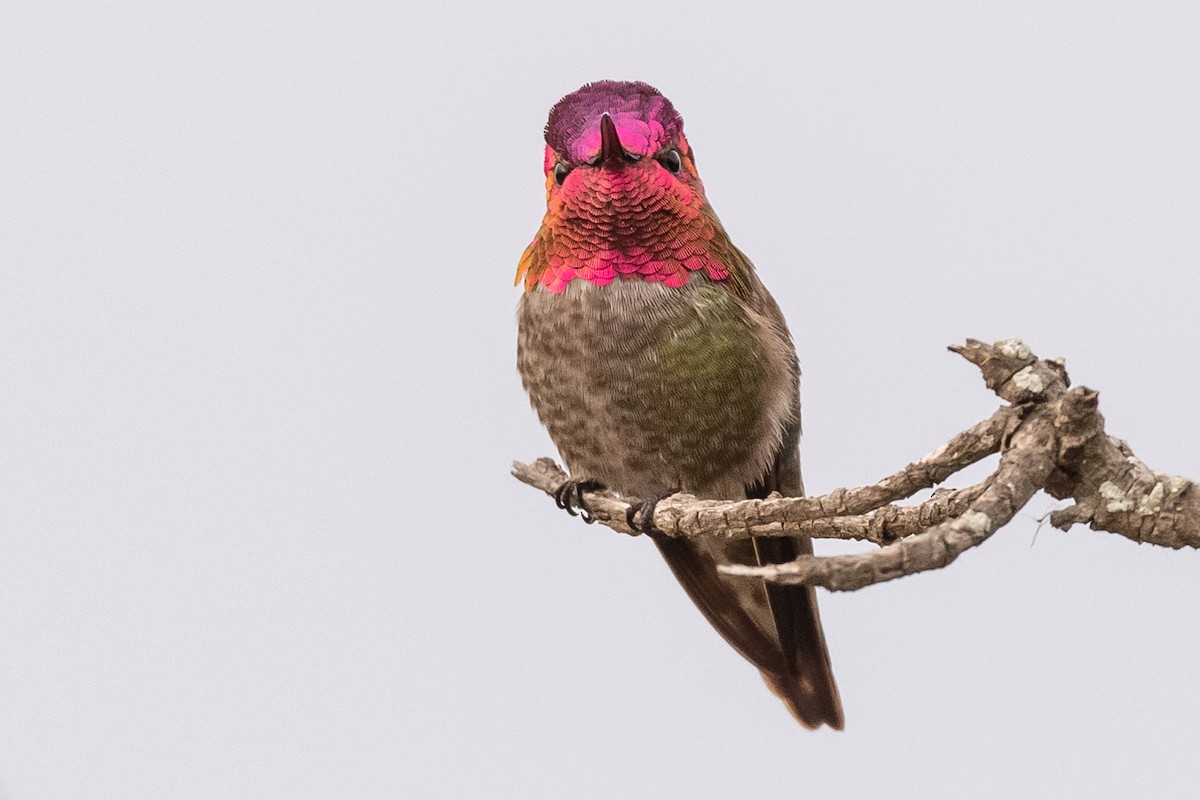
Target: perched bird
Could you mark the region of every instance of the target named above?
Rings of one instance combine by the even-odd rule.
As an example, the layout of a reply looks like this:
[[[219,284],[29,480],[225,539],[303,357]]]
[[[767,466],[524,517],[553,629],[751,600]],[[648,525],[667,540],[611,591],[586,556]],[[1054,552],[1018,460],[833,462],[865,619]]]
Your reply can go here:
[[[598,81],[565,96],[551,109],[545,131],[546,213],[537,234],[520,259],[516,281],[525,285],[518,309],[518,368],[532,404],[572,474],[559,499],[582,504],[581,488],[602,485],[629,497],[648,498],[639,525],[651,529],[653,501],[679,489],[709,499],[762,498],[774,490],[789,496],[802,495],[798,442],[800,433],[799,367],[785,319],[745,255],[734,246],[707,200],[680,117],[668,99],[644,82]],[[812,551],[809,538],[685,539],[656,535],[653,540],[684,589],[718,632],[760,670],[765,681],[803,726],[843,728],[843,716],[812,587],[777,585],[719,573],[716,565],[780,563]]]

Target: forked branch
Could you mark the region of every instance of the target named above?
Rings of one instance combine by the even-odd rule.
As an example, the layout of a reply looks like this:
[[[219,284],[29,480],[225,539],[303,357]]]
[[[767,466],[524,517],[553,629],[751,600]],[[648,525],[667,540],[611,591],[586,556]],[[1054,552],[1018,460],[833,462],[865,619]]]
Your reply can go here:
[[[681,493],[661,501],[655,510],[653,524],[667,536],[738,538],[752,536],[806,535],[815,538],[858,539],[882,546],[868,553],[825,557],[805,556],[781,565],[721,567],[729,574],[757,577],[776,582],[821,585],[833,590],[849,590],[946,565],[1008,523],[1039,489],[1074,503],[1051,514],[1050,524],[1065,530],[1078,522],[1139,541],[1173,548],[1200,547],[1200,488],[1190,479],[1156,473],[1134,456],[1127,444],[1106,434],[1095,390],[1070,386],[1062,360],[1040,360],[1020,340],[1006,340],[990,345],[969,339],[965,345],[949,348],[979,367],[988,387],[1007,402],[988,419],[955,436],[941,448],[875,484],[814,497],[712,502]],[[967,466],[1000,451],[1000,465],[988,479],[963,489],[938,491],[923,503],[902,506],[895,503],[940,483]],[[626,522],[626,511],[639,500],[599,491],[584,494],[590,517],[622,533],[633,534]],[[568,477],[551,459],[543,458],[530,465],[514,463],[513,475],[551,495]]]

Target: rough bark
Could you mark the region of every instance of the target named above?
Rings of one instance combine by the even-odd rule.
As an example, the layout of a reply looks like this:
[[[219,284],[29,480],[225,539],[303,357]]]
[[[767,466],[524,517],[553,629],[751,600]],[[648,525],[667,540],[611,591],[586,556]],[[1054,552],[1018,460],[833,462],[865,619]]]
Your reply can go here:
[[[804,556],[790,563],[758,567],[728,566],[725,572],[785,583],[805,583],[837,590],[850,590],[946,565],[1002,528],[1040,490],[1073,503],[1050,514],[1051,525],[1066,530],[1078,522],[1142,542],[1173,548],[1200,547],[1200,492],[1194,480],[1155,472],[1133,455],[1127,443],[1106,434],[1097,391],[1083,387],[1071,388],[1063,361],[1038,359],[1022,341],[1011,339],[988,345],[974,340],[949,348],[980,368],[987,386],[1006,402],[990,418],[959,434],[932,453],[872,485],[804,498],[779,497],[735,502],[705,501],[680,493],[658,503],[652,522],[664,535],[738,537],[805,534],[817,538],[856,539],[882,545],[877,551],[828,557]],[[937,491],[927,501],[909,506],[896,503],[921,490],[935,486],[967,466],[998,451],[1002,455],[996,471],[984,481],[962,489]],[[601,491],[583,493],[589,521],[598,521],[622,533],[633,534],[626,522],[627,511],[641,501]],[[518,479],[551,494],[569,478],[551,459],[542,458],[530,465],[515,463],[512,472]]]

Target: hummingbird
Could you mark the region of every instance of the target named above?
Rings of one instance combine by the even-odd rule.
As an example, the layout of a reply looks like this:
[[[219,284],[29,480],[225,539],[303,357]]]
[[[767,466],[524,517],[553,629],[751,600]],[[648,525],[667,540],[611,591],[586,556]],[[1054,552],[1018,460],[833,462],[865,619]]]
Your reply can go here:
[[[812,587],[780,585],[719,573],[718,565],[782,563],[813,551],[808,537],[757,537],[735,540],[668,537],[652,529],[653,503],[678,490],[706,499],[732,500],[803,495],[799,453],[800,415],[798,359],[784,317],[746,256],[734,246],[707,199],[680,116],[666,97],[645,82],[602,81],[589,83],[555,103],[545,126],[544,169],[547,207],[541,226],[519,261],[516,282],[524,287],[518,306],[518,369],[532,405],[559,451],[572,478],[556,493],[561,507],[584,506],[583,490],[602,486],[643,502],[630,522],[650,536],[684,591],[726,641],[760,671],[764,681],[803,726],[842,728],[844,719]]]

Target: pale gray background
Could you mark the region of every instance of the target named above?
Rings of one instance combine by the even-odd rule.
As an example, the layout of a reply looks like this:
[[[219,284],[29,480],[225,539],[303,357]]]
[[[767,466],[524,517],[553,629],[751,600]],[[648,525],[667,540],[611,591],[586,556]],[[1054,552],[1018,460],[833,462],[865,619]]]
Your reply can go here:
[[[973,369],[942,349],[966,337],[1023,336],[1042,355],[1065,355],[1075,381],[1097,387],[1111,428],[1157,469],[1199,477],[1200,137],[1200,4],[1105,3],[662,5],[607,0],[583,5],[305,4],[107,4],[84,10],[6,2],[0,13],[0,795],[7,798],[644,797],[1195,797],[1199,784],[1200,558],[1084,531],[1035,530],[1052,501],[1039,496],[1016,522],[947,570],[821,601],[848,719],[845,733],[803,732],[685,599],[648,543],[585,527],[507,476],[510,460],[552,453],[515,376],[512,273],[543,212],[541,128],[550,104],[585,81],[606,77],[649,80],[681,108],[712,202],[787,313],[804,364],[805,466],[810,492],[876,480],[991,412],[996,404]]]

